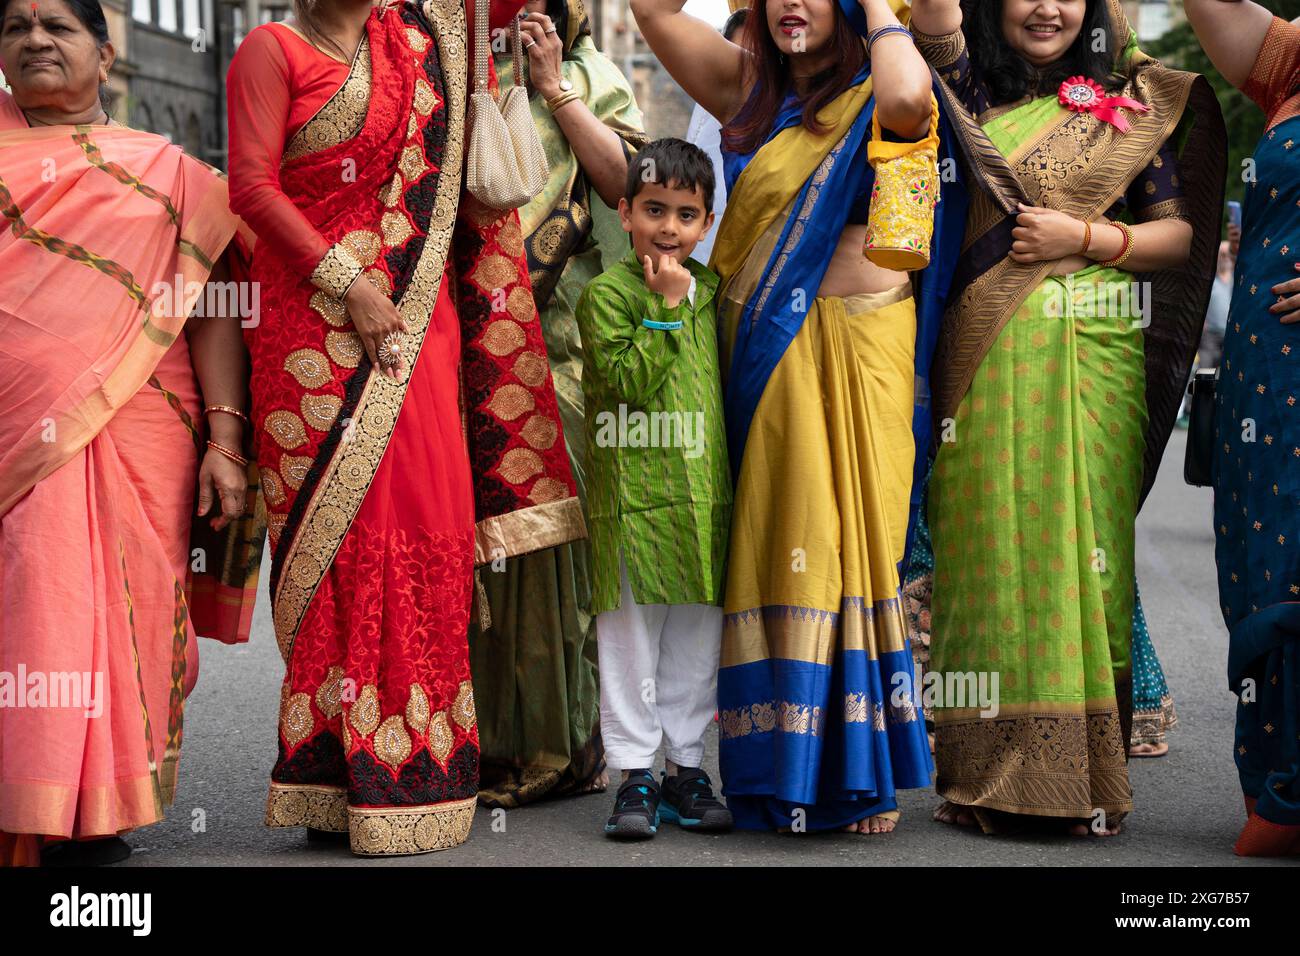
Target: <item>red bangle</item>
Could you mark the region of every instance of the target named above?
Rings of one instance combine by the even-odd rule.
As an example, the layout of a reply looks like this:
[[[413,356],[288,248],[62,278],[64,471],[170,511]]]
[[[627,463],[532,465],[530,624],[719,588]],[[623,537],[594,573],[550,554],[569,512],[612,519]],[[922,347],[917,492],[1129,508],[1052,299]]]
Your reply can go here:
[[[249,460],[237,452],[211,440],[207,440],[207,446],[242,466],[248,466]]]

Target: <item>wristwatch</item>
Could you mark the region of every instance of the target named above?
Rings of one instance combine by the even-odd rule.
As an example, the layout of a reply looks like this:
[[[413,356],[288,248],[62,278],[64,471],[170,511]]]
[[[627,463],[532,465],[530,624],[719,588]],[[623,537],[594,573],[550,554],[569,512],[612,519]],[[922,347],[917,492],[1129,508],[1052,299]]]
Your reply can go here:
[[[573,90],[573,84],[568,80],[562,77],[558,84],[558,87],[561,92],[567,92]]]

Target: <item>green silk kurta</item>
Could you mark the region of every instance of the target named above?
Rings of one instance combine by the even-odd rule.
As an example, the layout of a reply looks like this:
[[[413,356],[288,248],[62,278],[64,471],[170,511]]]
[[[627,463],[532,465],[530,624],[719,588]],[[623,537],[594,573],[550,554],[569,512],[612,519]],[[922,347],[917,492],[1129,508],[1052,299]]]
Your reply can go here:
[[[631,253],[587,285],[576,312],[584,353],[583,385],[587,444],[587,501],[593,560],[592,613],[616,609],[620,601],[619,549],[626,562],[633,594],[638,604],[721,604],[732,495],[725,440],[714,303],[718,277],[691,259],[685,263],[695,279],[694,303],[687,299],[669,310],[662,296],[647,289],[641,264]],[[658,329],[642,324],[646,319],[660,324],[682,323],[679,329]]]

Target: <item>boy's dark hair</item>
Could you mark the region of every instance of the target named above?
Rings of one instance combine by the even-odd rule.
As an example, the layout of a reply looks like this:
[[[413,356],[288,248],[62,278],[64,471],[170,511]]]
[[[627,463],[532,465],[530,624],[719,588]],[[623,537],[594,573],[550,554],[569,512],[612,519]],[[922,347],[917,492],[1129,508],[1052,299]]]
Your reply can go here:
[[[700,189],[703,197],[706,217],[712,210],[715,182],[713,165],[708,155],[698,147],[683,140],[669,137],[653,141],[637,152],[629,164],[624,197],[630,205],[645,183],[651,182],[672,188]]]

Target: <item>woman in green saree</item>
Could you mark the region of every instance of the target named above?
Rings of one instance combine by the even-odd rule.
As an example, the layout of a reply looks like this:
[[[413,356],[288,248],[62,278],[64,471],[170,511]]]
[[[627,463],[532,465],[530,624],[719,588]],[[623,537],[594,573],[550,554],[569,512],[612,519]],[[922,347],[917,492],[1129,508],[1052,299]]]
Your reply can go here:
[[[935,561],[931,668],[947,688],[978,686],[979,702],[946,692],[936,702],[937,820],[995,830],[1019,818],[1059,818],[1077,835],[1115,833],[1132,804],[1126,763],[1131,720],[1130,634],[1134,600],[1134,518],[1152,481],[1179,402],[1213,277],[1224,174],[1224,131],[1217,103],[1203,78],[1162,68],[1139,51],[1117,0],[973,0],[963,13],[956,0],[914,0],[912,25],[920,48],[938,72],[983,188],[973,194],[963,256],[954,280],[934,365],[937,452],[928,496]]]
[[[532,116],[546,152],[550,173],[544,190],[519,211],[533,290],[539,311],[572,470],[585,508],[585,431],[581,388],[582,354],[573,310],[585,284],[626,253],[627,241],[613,210],[622,194],[629,157],[647,141],[629,82],[611,61],[595,49],[583,0],[528,0],[523,30]],[[594,618],[590,613],[589,544],[584,540],[517,558],[495,561],[481,569],[480,616],[470,629],[470,648],[482,752],[480,801],[488,806],[513,807],[546,797],[605,789],[606,775],[600,735]],[[503,93],[513,83],[510,56],[499,53],[495,65]],[[555,440],[549,433],[535,436],[540,441]]]

